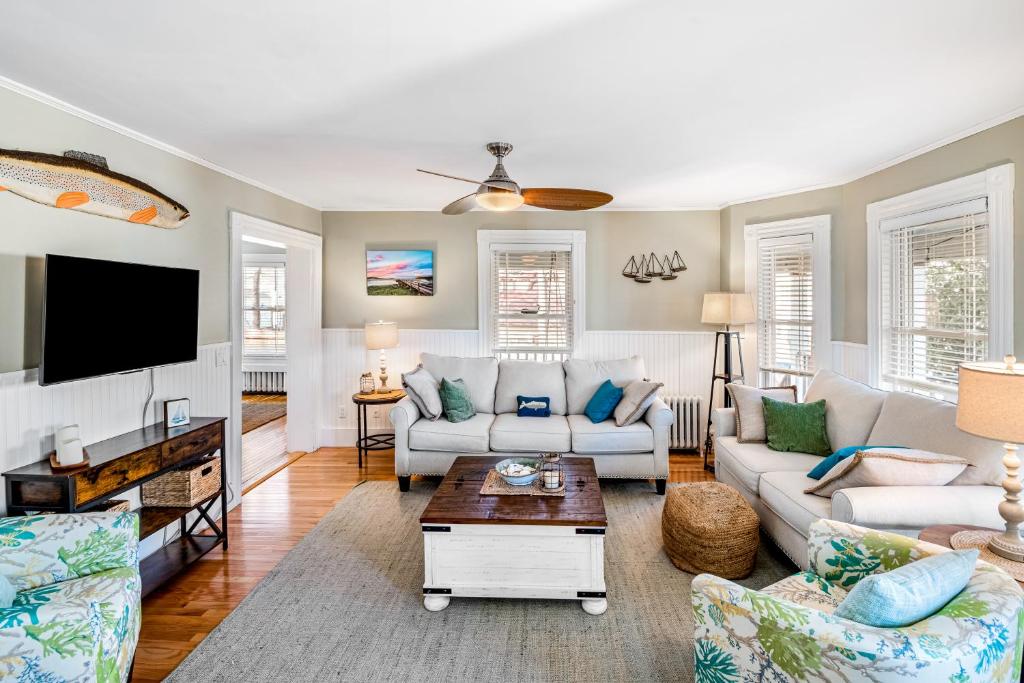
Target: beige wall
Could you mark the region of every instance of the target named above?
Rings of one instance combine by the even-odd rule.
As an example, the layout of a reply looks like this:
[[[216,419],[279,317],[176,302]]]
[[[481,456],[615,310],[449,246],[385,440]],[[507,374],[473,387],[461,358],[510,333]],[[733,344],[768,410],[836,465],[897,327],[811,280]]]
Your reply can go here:
[[[192,217],[178,230],[166,230],[40,205],[7,192],[0,195],[0,373],[37,366],[38,362],[43,255],[54,253],[200,269],[200,344],[228,341],[228,211],[237,210],[315,233],[321,232],[321,213],[139,142],[13,92],[0,88],[0,147],[59,154],[71,148],[105,156],[112,169],[148,183],[188,207]],[[154,305],[164,305],[155,294]]]
[[[437,212],[328,212],[324,214],[324,327],[359,328],[368,320],[383,319],[398,321],[400,328],[477,329],[477,229],[584,229],[587,233],[587,330],[684,330],[707,329],[698,322],[703,292],[718,289],[720,280],[719,215],[717,211],[679,212],[580,212],[521,211],[508,214],[473,212],[459,216],[445,216]],[[433,249],[435,261],[435,295],[431,297],[369,297],[365,289],[365,249]],[[689,267],[677,280],[638,284],[620,274],[629,255],[655,250],[659,254],[678,250]]]
[[[741,291],[744,285],[743,229],[745,224],[827,213],[832,216],[832,259],[833,339],[861,343],[867,340],[867,287],[866,206],[870,203],[1011,162],[1017,164],[1014,197],[1014,261],[1015,343],[1017,356],[1024,356],[1024,116],[841,186],[733,206],[721,211],[722,247],[723,258],[721,272],[723,287]]]

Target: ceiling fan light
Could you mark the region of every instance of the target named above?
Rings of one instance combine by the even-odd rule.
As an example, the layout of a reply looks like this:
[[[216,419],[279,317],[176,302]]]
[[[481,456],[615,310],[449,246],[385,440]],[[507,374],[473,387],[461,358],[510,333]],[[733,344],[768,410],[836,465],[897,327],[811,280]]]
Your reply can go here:
[[[476,202],[482,208],[488,210],[501,212],[514,210],[520,208],[524,203],[524,199],[521,194],[515,192],[498,190],[500,191],[483,192],[476,194]]]

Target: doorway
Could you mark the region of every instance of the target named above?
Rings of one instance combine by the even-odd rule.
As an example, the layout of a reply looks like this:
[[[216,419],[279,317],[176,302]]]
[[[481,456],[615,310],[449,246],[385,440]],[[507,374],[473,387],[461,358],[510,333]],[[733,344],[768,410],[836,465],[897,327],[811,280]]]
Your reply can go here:
[[[322,237],[236,212],[230,214],[231,252],[232,426],[233,447],[228,457],[229,477],[235,489],[244,492],[302,454],[319,448],[320,365],[321,361],[321,275]]]

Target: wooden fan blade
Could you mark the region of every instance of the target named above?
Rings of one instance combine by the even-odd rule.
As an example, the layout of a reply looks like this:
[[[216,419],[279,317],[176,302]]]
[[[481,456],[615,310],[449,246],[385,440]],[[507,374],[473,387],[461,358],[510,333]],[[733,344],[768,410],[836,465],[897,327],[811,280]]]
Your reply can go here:
[[[461,181],[477,185],[482,185],[508,191],[508,188],[504,186],[486,181],[477,181],[470,179],[451,175],[422,169],[416,169],[418,172]]]
[[[471,193],[449,204],[442,209],[442,213],[446,215],[459,215],[468,212],[477,206],[475,201],[476,193]]]
[[[614,198],[609,194],[596,191],[578,189],[556,188],[526,188],[521,191],[525,204],[552,210],[574,211],[592,209],[605,205]]]

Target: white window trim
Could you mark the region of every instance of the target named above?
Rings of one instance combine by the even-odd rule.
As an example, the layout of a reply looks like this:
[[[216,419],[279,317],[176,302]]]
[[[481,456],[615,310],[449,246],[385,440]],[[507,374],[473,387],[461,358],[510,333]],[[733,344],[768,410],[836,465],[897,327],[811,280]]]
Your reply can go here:
[[[757,283],[758,243],[760,239],[808,234],[812,234],[813,284],[814,337],[813,350],[816,369],[830,368],[832,363],[831,336],[831,216],[826,214],[786,220],[746,225],[744,229],[745,269],[745,289],[751,296],[757,309],[758,296]],[[745,337],[755,339],[755,344],[748,346],[745,362],[752,370],[754,378],[758,373],[758,355],[756,329],[756,323],[746,326]],[[745,381],[752,381],[750,376]]]
[[[869,204],[866,211],[868,275],[868,375],[871,386],[881,386],[881,301],[880,238],[883,222],[949,205],[983,197],[987,197],[990,261],[990,275],[989,348],[990,360],[998,360],[1013,350],[1013,208],[1014,164],[1008,163],[977,173]],[[955,391],[948,398],[955,398]]]
[[[491,344],[493,327],[489,297],[491,282],[491,245],[504,243],[542,246],[556,244],[571,246],[573,278],[573,355],[580,344],[585,328],[586,307],[585,303],[586,235],[585,230],[494,230],[480,229],[478,233],[478,313],[481,355],[493,355]]]

